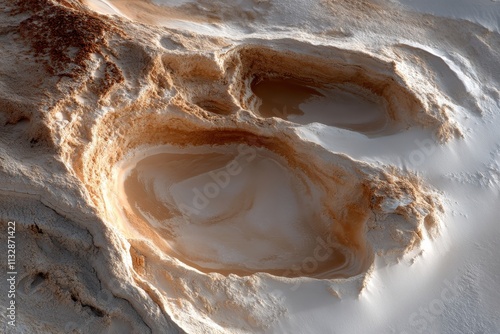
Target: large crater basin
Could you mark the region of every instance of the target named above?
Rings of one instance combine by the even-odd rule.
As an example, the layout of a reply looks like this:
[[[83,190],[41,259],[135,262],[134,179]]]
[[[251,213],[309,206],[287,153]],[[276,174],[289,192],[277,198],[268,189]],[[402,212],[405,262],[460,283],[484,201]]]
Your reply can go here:
[[[167,253],[189,266],[208,273],[248,275],[258,272],[264,272],[280,276],[343,277],[352,275],[358,266],[354,251],[334,241],[331,234],[331,219],[324,214],[321,202],[321,195],[303,172],[288,165],[286,159],[266,149],[240,144],[219,146],[178,147],[167,145],[138,150],[134,155],[121,164],[115,180],[116,190],[119,195],[116,205],[131,228],[153,240]]]

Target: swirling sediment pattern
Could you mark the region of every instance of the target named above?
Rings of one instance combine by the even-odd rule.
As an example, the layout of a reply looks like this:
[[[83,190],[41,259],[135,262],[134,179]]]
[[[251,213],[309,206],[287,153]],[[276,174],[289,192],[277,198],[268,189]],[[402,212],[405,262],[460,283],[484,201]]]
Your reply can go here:
[[[287,277],[304,276],[328,278],[349,277],[361,273],[367,262],[357,248],[350,249],[338,243],[331,231],[332,217],[323,211],[321,194],[305,173],[290,167],[285,159],[267,150],[241,144],[216,147],[159,147],[137,151],[135,157],[125,162],[116,180],[125,219],[140,224],[130,226],[138,231],[154,231],[161,243],[158,247],[187,264],[204,272],[245,275],[261,272]],[[351,231],[357,235],[361,231]]]

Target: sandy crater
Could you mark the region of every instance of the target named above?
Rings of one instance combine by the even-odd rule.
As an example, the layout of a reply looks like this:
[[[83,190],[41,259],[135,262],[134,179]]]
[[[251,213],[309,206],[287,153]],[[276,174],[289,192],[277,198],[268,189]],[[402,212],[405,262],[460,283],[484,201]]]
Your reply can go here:
[[[375,256],[384,256],[388,262],[396,261],[411,252],[416,254],[422,241],[434,235],[438,229],[439,200],[415,176],[374,167],[339,153],[333,153],[300,138],[295,130],[298,125],[287,114],[273,115],[266,112],[267,97],[277,97],[276,89],[288,88],[291,81],[301,93],[343,96],[346,108],[319,112],[321,117],[312,116],[312,121],[361,133],[368,136],[383,136],[414,126],[425,126],[437,129],[448,125],[423,112],[424,106],[389,64],[347,50],[323,49],[326,54],[332,52],[341,58],[350,53],[349,61],[294,53],[287,51],[279,43],[275,46],[244,46],[210,56],[187,56],[171,53],[161,55],[165,83],[170,83],[171,100],[160,108],[118,109],[103,115],[93,127],[93,142],[87,145],[74,166],[100,214],[130,245],[130,255],[139,284],[156,299],[156,288],[170,298],[163,304],[180,324],[185,324],[184,312],[175,307],[175,301],[189,304],[189,313],[211,322],[246,307],[235,294],[228,297],[238,306],[231,312],[225,305],[215,314],[205,314],[187,286],[172,288],[186,279],[210,286],[204,298],[219,299],[216,285],[230,286],[235,280],[248,287],[248,292],[260,299],[259,284],[251,283],[264,277],[292,285],[311,278],[333,283],[345,294],[354,280],[360,282],[350,294],[355,295],[360,292],[373,266]],[[368,106],[365,123],[353,124],[347,115],[353,106]],[[266,322],[259,307],[251,312],[253,325],[259,328]],[[277,80],[281,84],[262,88],[257,80]],[[233,176],[227,184],[214,176],[222,171]],[[254,159],[240,166],[241,150]]]
[[[44,12],[23,20],[21,37],[30,41],[37,61],[36,69],[53,78],[43,82],[58,93],[40,92],[56,102],[38,107],[45,111],[32,114],[9,100],[4,117],[9,127],[32,137],[31,147],[48,144],[91,212],[96,215],[96,229],[105,228],[120,275],[116,290],[134,291],[134,308],[147,299],[156,319],[163,317],[189,332],[264,331],[286,312],[286,302],[272,293],[274,285],[285,291],[317,282],[335,299],[359,297],[375,270],[376,260],[390,266],[402,260],[413,261],[425,243],[439,234],[441,206],[439,196],[415,174],[388,165],[363,162],[352,158],[333,142],[328,142],[329,150],[299,132],[316,122],[339,135],[361,140],[384,139],[412,128],[435,133],[441,143],[461,133],[446,112],[467,100],[475,109],[479,105],[468,87],[456,84],[461,80],[452,65],[444,73],[448,82],[436,82],[429,72],[443,65],[438,55],[398,43],[392,52],[360,51],[359,44],[320,45],[290,38],[225,38],[181,32],[144,19],[141,24],[122,17],[97,15],[76,2],[37,1],[36,9]],[[103,319],[109,310],[98,301],[71,293],[71,303],[80,303]],[[39,270],[22,284],[36,288],[56,279]],[[436,91],[438,84],[457,86],[456,95]],[[38,27],[57,20],[65,25],[52,24],[46,34],[39,33]],[[190,21],[183,13],[193,6],[183,6],[174,19]],[[153,17],[153,4],[140,2],[135,8],[146,8]],[[25,169],[23,176],[35,178],[36,170]],[[84,46],[74,55],[74,48],[80,44]],[[223,17],[211,20],[220,24]],[[70,30],[73,21],[78,29]],[[205,21],[197,16],[196,23]]]

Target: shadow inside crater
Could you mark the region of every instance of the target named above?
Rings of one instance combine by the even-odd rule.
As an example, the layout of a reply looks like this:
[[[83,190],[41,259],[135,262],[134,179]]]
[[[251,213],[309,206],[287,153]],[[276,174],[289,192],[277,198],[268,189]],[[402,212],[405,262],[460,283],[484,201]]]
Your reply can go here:
[[[362,133],[368,136],[379,136],[389,134],[395,131],[392,122],[379,98],[357,86],[344,84],[316,87],[301,81],[290,79],[266,78],[256,77],[251,84],[251,90],[260,99],[259,114],[263,117],[278,117],[299,124],[306,125],[315,122]]]

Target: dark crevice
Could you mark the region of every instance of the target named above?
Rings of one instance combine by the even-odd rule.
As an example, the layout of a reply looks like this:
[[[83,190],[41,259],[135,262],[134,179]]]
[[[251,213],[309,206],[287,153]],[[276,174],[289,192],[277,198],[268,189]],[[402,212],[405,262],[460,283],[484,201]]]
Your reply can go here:
[[[71,300],[76,303],[79,303],[82,307],[83,308],[87,308],[96,316],[101,318],[105,316],[106,313],[103,311],[91,305],[83,303],[76,294],[71,294]]]

